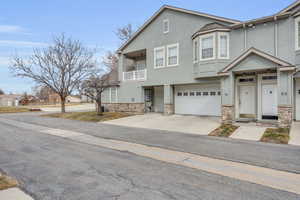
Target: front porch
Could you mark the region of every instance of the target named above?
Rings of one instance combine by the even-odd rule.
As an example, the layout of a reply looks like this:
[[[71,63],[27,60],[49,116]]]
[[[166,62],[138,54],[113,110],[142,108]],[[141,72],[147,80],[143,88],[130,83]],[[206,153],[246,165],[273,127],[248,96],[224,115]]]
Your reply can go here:
[[[230,64],[220,73],[219,73],[222,77],[221,85],[222,89],[222,119],[223,123],[231,123],[235,121],[242,122],[249,121],[276,124],[280,127],[290,127],[293,119],[293,75],[295,68],[288,63],[277,58],[255,49],[250,49]]]

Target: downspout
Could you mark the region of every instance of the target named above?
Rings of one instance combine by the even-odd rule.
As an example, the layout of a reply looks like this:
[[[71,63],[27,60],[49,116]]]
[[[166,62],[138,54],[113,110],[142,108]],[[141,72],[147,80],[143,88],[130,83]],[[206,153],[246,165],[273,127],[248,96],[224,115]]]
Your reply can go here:
[[[246,51],[247,47],[247,33],[246,24],[243,24],[244,32],[244,51]]]
[[[274,16],[275,29],[274,32],[274,38],[275,44],[274,42],[275,47],[274,45],[275,53],[275,57],[279,56],[278,55],[278,29],[277,16]]]

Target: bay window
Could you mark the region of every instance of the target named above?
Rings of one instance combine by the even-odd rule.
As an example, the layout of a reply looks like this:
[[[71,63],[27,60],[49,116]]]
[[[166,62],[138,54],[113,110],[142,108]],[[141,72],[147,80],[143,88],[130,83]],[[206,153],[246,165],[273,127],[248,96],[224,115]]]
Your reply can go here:
[[[200,37],[200,60],[207,60],[214,59],[215,57],[215,34],[207,34],[209,35],[204,35]]]
[[[219,40],[218,45],[219,53],[218,57],[221,59],[229,59],[229,34],[227,33],[218,33],[218,42]]]
[[[195,39],[193,43],[193,57],[194,63],[198,61],[199,50],[198,39]]]

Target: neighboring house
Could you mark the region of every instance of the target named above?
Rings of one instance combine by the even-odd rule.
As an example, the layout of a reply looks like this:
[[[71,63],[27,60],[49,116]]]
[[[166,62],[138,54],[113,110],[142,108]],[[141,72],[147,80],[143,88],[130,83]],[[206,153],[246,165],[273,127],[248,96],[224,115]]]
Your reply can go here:
[[[66,101],[68,103],[81,103],[82,101],[81,96],[73,95],[69,95],[71,96],[67,96]]]
[[[164,6],[153,15],[119,50],[119,65],[118,72],[119,84],[107,90],[103,98],[106,105],[115,110],[142,112],[161,112],[167,114],[185,114],[207,116],[220,116],[225,124],[237,120],[277,120],[281,127],[289,126],[293,119],[300,120],[300,74],[297,70],[300,65],[300,0],[274,15],[244,22],[194,11],[168,6]]]
[[[21,100],[22,96],[23,95],[11,94],[3,94],[5,95],[0,95],[0,106],[19,106],[19,101]]]

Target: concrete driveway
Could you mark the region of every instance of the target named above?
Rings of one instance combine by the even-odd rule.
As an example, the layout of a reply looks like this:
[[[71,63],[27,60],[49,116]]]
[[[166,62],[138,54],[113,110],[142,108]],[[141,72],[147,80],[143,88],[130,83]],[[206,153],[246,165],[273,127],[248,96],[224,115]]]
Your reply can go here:
[[[101,123],[123,126],[142,128],[153,129],[172,131],[180,132],[185,133],[203,135],[207,135],[216,128],[220,126],[220,118],[216,117],[204,117],[194,116],[174,115],[166,116],[161,114],[155,113],[140,115],[108,121]]]

